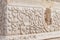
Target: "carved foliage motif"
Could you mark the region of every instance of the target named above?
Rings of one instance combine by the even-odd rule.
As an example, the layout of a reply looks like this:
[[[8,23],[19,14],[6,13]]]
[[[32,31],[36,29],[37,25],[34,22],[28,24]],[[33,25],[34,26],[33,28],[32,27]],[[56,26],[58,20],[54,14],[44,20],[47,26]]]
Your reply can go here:
[[[43,26],[42,28],[43,24],[43,18],[42,14],[43,16],[42,11],[44,9],[40,8],[29,8],[17,7],[10,7],[8,8],[7,19],[8,19],[7,22],[8,25],[7,29],[8,33],[14,34],[18,34],[16,33],[21,34],[30,34],[37,33],[44,32],[43,28],[42,30]],[[40,31],[39,32],[39,30],[40,30]]]
[[[51,16],[53,17],[52,22],[53,23],[49,26],[47,28],[45,24],[47,23],[44,23],[44,15],[43,10],[44,12],[43,8],[39,8],[29,7],[31,8],[25,7],[20,7],[10,6],[8,7],[7,20],[8,18],[7,23],[8,24],[7,29],[8,33],[13,34],[22,34],[20,35],[25,34],[32,34],[46,32],[59,30],[59,28],[58,29],[55,27],[59,27],[59,26],[60,23],[57,24],[58,21],[56,20],[58,19],[60,20],[59,16],[58,18],[57,15],[58,16],[59,13],[55,15]],[[57,19],[55,18],[57,17]],[[56,13],[56,12],[55,11],[55,13]],[[51,14],[52,14],[52,13],[51,12]],[[52,29],[51,30],[51,28],[52,28]]]
[[[44,13],[45,10],[42,7],[18,7],[18,6],[17,7],[16,6],[9,6],[7,7],[7,12],[5,12],[3,16],[5,20],[4,20],[4,25],[5,27],[4,28],[5,29],[7,34],[6,35],[17,35],[17,34],[23,35],[23,34],[36,34],[36,33],[42,33],[42,32],[52,32],[52,31],[57,31],[60,30],[59,26],[60,26],[60,23],[59,22],[60,22],[60,17],[59,16],[60,15],[59,12],[56,11],[51,12],[51,14],[52,15],[51,18],[52,18],[52,24],[47,26],[44,19],[45,17],[43,16],[46,15]],[[2,21],[0,22],[3,23]],[[3,20],[0,18],[1,20]],[[54,12],[54,13],[53,13]],[[53,14],[53,15],[52,14]],[[56,15],[55,15],[56,14]],[[58,21],[57,21],[58,20]],[[3,25],[2,26],[3,26]]]

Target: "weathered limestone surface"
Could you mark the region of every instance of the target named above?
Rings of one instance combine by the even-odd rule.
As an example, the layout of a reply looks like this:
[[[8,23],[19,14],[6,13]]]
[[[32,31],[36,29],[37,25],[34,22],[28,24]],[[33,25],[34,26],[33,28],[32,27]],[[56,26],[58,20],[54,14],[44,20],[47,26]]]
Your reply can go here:
[[[6,10],[7,0],[0,0],[0,35],[5,35],[6,31],[6,20],[5,22],[6,18],[6,13],[5,15]]]
[[[45,23],[45,18],[44,18],[44,9],[42,7],[39,7],[39,8],[34,8],[34,7],[31,7],[29,8],[29,7],[15,7],[15,6],[8,6],[7,9],[8,10],[7,15],[8,17],[7,17],[7,32],[8,34],[34,34],[34,33],[42,33],[42,32],[52,32],[52,31],[59,31],[60,30],[59,25],[60,25],[59,21],[60,22],[60,17],[58,15],[60,15],[59,12],[57,12],[53,10],[54,11],[54,13],[53,12],[51,14],[53,14],[51,18],[52,19],[52,23],[50,25],[46,25],[46,23]],[[57,14],[55,15],[55,14]],[[17,31],[17,30],[19,30]],[[18,32],[18,31],[20,31]],[[58,20],[58,21],[57,21]]]
[[[18,5],[11,5],[11,4],[8,4],[8,6],[7,6],[7,13],[6,14],[7,14],[7,19],[6,19],[7,21],[6,22],[7,22],[7,33],[8,35],[13,35],[14,34],[15,35],[15,34],[20,34],[20,35],[23,35],[23,34],[36,34],[36,33],[42,33],[42,32],[53,32],[53,31],[59,31],[60,29],[59,26],[60,26],[60,23],[59,22],[60,22],[60,17],[59,16],[60,14],[59,13],[60,10],[57,8],[57,10],[54,8],[49,9],[51,10],[51,13],[50,13],[51,15],[50,16],[51,17],[51,21],[52,21],[50,25],[47,25],[47,23],[45,22],[45,10],[47,9],[42,7],[32,7],[31,5],[29,8],[28,6],[21,6],[21,5],[19,6]],[[49,12],[47,14],[49,14]],[[47,17],[48,15],[46,15]],[[59,20],[57,21],[57,20]],[[49,18],[49,17],[48,17]],[[50,20],[50,19],[49,20]],[[48,21],[49,22],[49,21]],[[18,30],[18,31],[17,31]]]
[[[56,6],[57,4],[54,4],[53,7],[49,8],[49,12],[46,11],[46,7],[48,7],[51,6],[52,4],[51,4],[53,2],[49,3],[49,5],[47,6],[47,5],[45,5],[46,3],[44,4],[44,3],[42,3],[42,1],[40,1],[40,3],[39,3],[39,0],[37,0],[37,2],[33,0],[32,1],[28,1],[26,0],[25,2],[24,0],[19,0],[17,1],[17,0],[0,0],[0,35],[6,35],[7,36],[7,35],[10,36],[10,35],[28,35],[28,34],[39,34],[39,33],[47,33],[48,32],[60,31],[60,9],[58,7],[60,7],[60,6]],[[21,40],[24,40],[21,38]],[[10,39],[10,40],[13,40],[13,39]],[[45,2],[44,0],[43,2]],[[23,3],[25,3],[24,5]],[[44,7],[44,5],[46,6]],[[7,40],[9,40],[9,38]],[[46,16],[46,19],[45,19]],[[31,3],[32,2],[32,3]],[[38,5],[37,5],[38,4]],[[48,17],[48,18],[47,17]],[[15,39],[14,40],[15,40]],[[16,39],[17,40],[17,39]],[[20,40],[20,39],[19,40]],[[27,39],[26,40],[27,40]]]

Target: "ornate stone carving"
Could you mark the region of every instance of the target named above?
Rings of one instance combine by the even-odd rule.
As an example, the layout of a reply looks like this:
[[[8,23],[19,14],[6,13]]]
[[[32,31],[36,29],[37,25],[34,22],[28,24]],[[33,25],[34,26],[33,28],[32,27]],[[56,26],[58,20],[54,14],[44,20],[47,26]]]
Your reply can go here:
[[[53,13],[53,11],[51,13],[52,16],[50,16],[52,19],[51,21],[52,21],[51,25],[46,25],[45,19],[44,21],[45,17],[44,17],[45,14],[44,13],[45,10],[42,7],[36,8],[35,7],[30,7],[30,8],[29,7],[15,7],[15,6],[9,6],[7,8],[8,11],[7,11],[7,19],[6,20],[7,20],[7,32],[8,34],[13,35],[14,34],[15,35],[15,34],[20,34],[20,35],[23,35],[23,34],[36,34],[36,33],[42,33],[42,32],[44,33],[44,32],[52,32],[52,31],[57,31],[57,30],[60,30],[60,28],[58,28],[60,23],[57,23],[60,19],[59,17],[57,17],[60,14],[58,13],[55,10],[54,13]],[[52,15],[52,13],[57,15]],[[47,14],[48,14],[48,13]],[[57,14],[56,13],[57,13]],[[57,21],[58,20],[58,21]],[[51,29],[52,28],[52,29]]]
[[[43,13],[43,8],[32,8],[34,7],[30,8],[26,7],[27,8],[23,7],[13,7],[12,6],[8,7],[7,11],[8,9],[7,18],[7,22],[8,28],[7,26],[8,34],[10,33],[13,34],[30,34],[37,33],[40,32],[38,33],[45,31],[42,29],[43,27],[42,28],[43,24],[43,15],[42,17]],[[40,30],[42,31],[39,31]]]
[[[46,8],[43,8],[42,6],[41,7],[39,6],[40,5],[40,2],[38,0],[37,3],[35,3],[36,1],[34,3],[31,3],[30,1],[28,1],[28,4],[30,4],[30,3],[34,5],[36,4],[36,6],[37,6],[38,3],[39,5],[38,5],[39,7],[33,7],[29,5],[29,6],[20,6],[20,1],[18,5],[14,5],[14,3],[12,3],[14,0],[12,0],[11,1],[10,0],[8,1],[8,0],[0,0],[0,36],[2,35],[5,35],[5,37],[4,38],[6,38],[6,39],[4,39],[2,37],[0,37],[0,40],[2,40],[3,39],[3,40],[20,40],[21,39],[21,40],[29,40],[30,38],[32,38],[32,40],[34,40],[36,38],[36,40],[37,40],[37,37],[39,37],[39,35],[38,36],[37,35],[36,36],[34,35],[35,36],[31,35],[31,34],[40,34],[40,33],[54,32],[54,31],[60,31],[60,9],[57,10],[57,9],[53,8],[53,11],[51,7],[51,10],[50,11],[48,10],[47,11],[49,11],[50,13],[49,15],[48,12],[46,12]],[[45,15],[48,15],[46,17],[47,18],[48,22],[45,20]],[[43,5],[44,4],[45,6],[44,7],[46,6],[45,3],[42,3],[43,1],[41,3],[42,3],[41,5]],[[24,35],[29,35],[30,34],[31,36],[24,36]],[[15,37],[10,35],[14,35],[18,37]],[[26,5],[27,3],[26,3],[27,1],[26,2],[24,1]],[[19,1],[15,1],[15,3]],[[21,37],[18,36],[17,35],[20,35]],[[47,24],[50,24],[50,25],[47,25]],[[8,2],[10,2],[9,4]],[[38,40],[40,40],[39,38]],[[23,4],[23,1],[22,1]],[[51,4],[49,3],[51,5]],[[47,13],[45,14],[45,13]],[[12,3],[12,4],[11,3]],[[46,3],[47,4],[47,3]],[[10,4],[11,4],[11,5]],[[50,16],[49,16],[50,15]],[[48,18],[47,18],[48,17]],[[46,24],[47,23],[47,24]],[[7,36],[8,35],[8,36]],[[22,36],[21,35],[22,35]],[[7,36],[7,37],[6,37]],[[2,39],[1,39],[2,38]]]

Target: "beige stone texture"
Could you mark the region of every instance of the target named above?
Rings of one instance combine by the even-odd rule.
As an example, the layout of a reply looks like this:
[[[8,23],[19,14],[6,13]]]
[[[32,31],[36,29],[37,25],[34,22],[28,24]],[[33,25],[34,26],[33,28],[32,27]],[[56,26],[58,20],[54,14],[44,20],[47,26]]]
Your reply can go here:
[[[1,36],[5,36],[5,39],[4,39],[0,37],[1,40],[32,40],[30,39],[35,40],[41,40],[41,39],[37,39],[37,36],[38,38],[41,36],[38,35],[38,36],[35,35],[39,34],[44,33],[48,33],[53,32],[60,31],[60,3],[59,3],[55,1],[56,2],[49,0],[51,1],[45,0],[0,0],[0,34]],[[47,40],[56,40],[55,38],[51,39],[47,38],[49,39],[44,39]],[[33,35],[31,36],[27,36],[28,35]],[[59,40],[60,38],[58,38],[56,39]],[[26,36],[25,38],[24,35],[26,35]],[[18,35],[20,36],[17,36]]]

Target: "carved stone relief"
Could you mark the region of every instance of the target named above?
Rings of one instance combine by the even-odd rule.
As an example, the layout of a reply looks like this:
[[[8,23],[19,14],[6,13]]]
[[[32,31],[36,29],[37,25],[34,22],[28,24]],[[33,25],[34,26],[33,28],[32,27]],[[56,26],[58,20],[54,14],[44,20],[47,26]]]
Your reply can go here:
[[[53,9],[52,11],[52,8],[45,8],[45,9],[42,7],[29,7],[25,6],[27,7],[23,6],[9,5],[7,5],[7,0],[0,0],[0,35],[3,35],[7,36],[8,34],[8,37],[6,37],[6,40],[29,40],[29,38],[34,38],[31,40],[34,40],[35,37],[36,39],[36,40],[40,40],[41,39],[37,39],[37,38],[37,36],[36,36],[22,37],[24,35],[35,34],[45,33],[49,32],[60,31],[60,9],[56,10],[58,9]],[[23,35],[21,37],[18,36],[19,37],[12,37],[14,36],[10,37],[12,35]],[[38,3],[37,2],[37,4],[38,4]],[[38,36],[39,36],[39,35],[38,34]],[[1,40],[2,40],[2,39],[1,38]],[[5,39],[4,38],[4,40],[5,40]]]
[[[7,30],[8,30],[8,34],[9,32],[12,32],[11,34],[17,34],[18,33],[18,34],[33,34],[33,33],[38,33],[39,32],[40,33],[40,32],[45,32],[45,30],[42,29],[43,28],[42,26],[45,26],[43,25],[43,16],[42,16],[43,15],[43,8],[27,8],[27,7],[26,8],[25,7],[12,7],[12,6],[8,7],[8,13],[7,13],[7,25],[8,25]],[[41,20],[40,22],[39,20]],[[40,29],[41,31],[39,31]],[[41,27],[40,26],[41,26]],[[18,31],[18,32],[17,32]]]
[[[46,25],[47,23],[45,22],[45,13],[46,11],[42,7],[36,8],[35,7],[31,7],[29,8],[29,7],[15,7],[15,6],[9,6],[7,8],[8,11],[7,11],[7,19],[6,19],[7,21],[6,22],[7,22],[7,33],[9,35],[10,34],[10,35],[20,34],[20,35],[23,35],[23,34],[38,34],[38,33],[44,33],[44,32],[53,32],[53,31],[59,31],[60,30],[60,28],[59,28],[60,25],[59,25],[60,23],[59,22],[60,22],[60,18],[59,17],[60,14],[59,14],[59,12],[56,12],[56,11],[51,11],[51,14],[50,15],[52,15],[52,16],[50,16],[51,17],[51,19],[47,18],[50,19],[47,21],[51,23],[50,25]],[[56,14],[56,15],[52,15],[53,13],[54,12],[54,14]],[[49,17],[49,15],[47,15]],[[48,14],[49,12],[47,14]],[[57,20],[59,20],[57,21]],[[50,20],[50,21],[49,20]],[[57,22],[58,22],[58,23]]]

